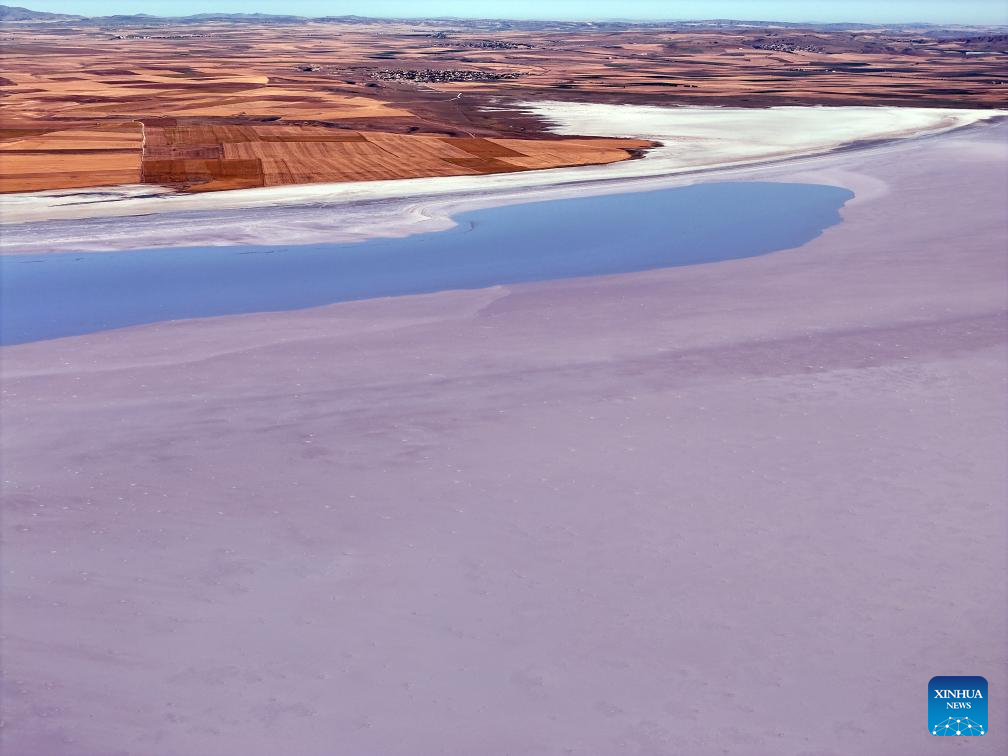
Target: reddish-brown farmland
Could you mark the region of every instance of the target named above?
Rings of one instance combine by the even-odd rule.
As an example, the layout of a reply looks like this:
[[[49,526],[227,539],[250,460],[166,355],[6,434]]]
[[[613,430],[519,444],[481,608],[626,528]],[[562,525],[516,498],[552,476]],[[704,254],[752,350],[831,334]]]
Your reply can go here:
[[[143,182],[201,191],[280,184],[474,174],[610,162],[629,158],[647,144],[632,140],[559,139],[510,104],[525,99],[571,99],[628,103],[741,105],[862,104],[997,108],[1008,94],[1008,60],[1001,37],[955,39],[880,30],[836,31],[782,29],[649,27],[594,29],[574,25],[512,28],[461,22],[448,29],[434,22],[327,22],[253,23],[171,21],[162,20],[104,26],[88,22],[3,23],[5,60],[0,82],[0,193]]]

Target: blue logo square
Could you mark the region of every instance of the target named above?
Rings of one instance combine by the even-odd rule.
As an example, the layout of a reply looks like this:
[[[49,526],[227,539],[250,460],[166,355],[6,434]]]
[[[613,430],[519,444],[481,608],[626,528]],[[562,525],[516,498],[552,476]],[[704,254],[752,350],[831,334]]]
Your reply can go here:
[[[928,687],[928,705],[929,729],[933,736],[982,736],[987,733],[988,719],[988,684],[985,678],[978,676],[936,676],[930,680]]]

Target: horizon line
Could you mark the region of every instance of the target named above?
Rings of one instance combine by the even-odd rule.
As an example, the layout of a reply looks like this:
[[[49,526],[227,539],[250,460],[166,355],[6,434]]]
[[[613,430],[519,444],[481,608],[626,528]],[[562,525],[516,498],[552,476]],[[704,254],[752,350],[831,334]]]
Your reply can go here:
[[[100,15],[89,15],[56,11],[36,11],[28,7],[0,4],[2,8],[14,8],[40,14],[60,15],[83,19],[125,18],[186,19],[213,16],[284,18],[294,18],[307,20],[353,18],[396,21],[484,21],[580,23],[584,24],[605,23],[645,24],[721,22],[798,25],[854,25],[876,27],[903,25],[936,27],[951,26],[1008,28],[1008,24],[982,22],[899,20],[870,22],[849,20],[835,21],[795,20],[719,17],[672,18],[668,17],[643,18],[607,17],[603,18],[563,17],[452,16],[368,15],[349,13],[340,14],[310,15],[258,12],[240,12],[210,11],[180,15],[168,15],[145,13],[124,13]]]

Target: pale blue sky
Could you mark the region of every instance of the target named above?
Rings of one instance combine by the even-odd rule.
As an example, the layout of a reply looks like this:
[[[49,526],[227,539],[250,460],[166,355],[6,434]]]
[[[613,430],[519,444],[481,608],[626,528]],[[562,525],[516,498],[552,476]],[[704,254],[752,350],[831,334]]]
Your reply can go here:
[[[120,13],[146,13],[158,15],[183,15],[208,12],[260,12],[311,16],[352,14],[371,16],[460,16],[494,18],[583,19],[654,19],[729,18],[758,20],[880,22],[916,21],[971,24],[1008,24],[1008,0],[481,0],[115,0],[4,0],[9,4],[23,4],[32,9],[88,15],[106,15]]]

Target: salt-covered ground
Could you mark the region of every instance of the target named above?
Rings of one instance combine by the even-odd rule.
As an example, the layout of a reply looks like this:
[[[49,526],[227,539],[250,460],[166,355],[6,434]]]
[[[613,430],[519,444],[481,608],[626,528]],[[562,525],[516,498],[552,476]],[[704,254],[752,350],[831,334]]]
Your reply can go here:
[[[802,248],[750,259],[644,273],[336,305],[307,311],[178,322],[2,349],[4,754],[37,756],[320,755],[688,754],[917,756],[948,751],[927,729],[927,682],[933,675],[983,675],[992,689],[990,733],[969,743],[971,754],[1004,753],[1008,680],[1006,313],[1008,309],[1008,124],[746,171],[751,179],[838,183],[856,191],[839,224]]]
[[[442,229],[451,225],[449,214],[460,209],[627,189],[636,190],[688,183],[696,172],[824,153],[846,145],[939,133],[1004,115],[1002,111],[877,107],[783,107],[764,109],[701,107],[664,107],[552,102],[538,102],[524,106],[551,123],[557,133],[648,138],[663,143],[644,158],[608,165],[470,177],[450,177],[277,187],[199,194],[178,194],[160,187],[136,186],[2,196],[0,251],[34,252],[230,244],[285,244],[345,241]]]

